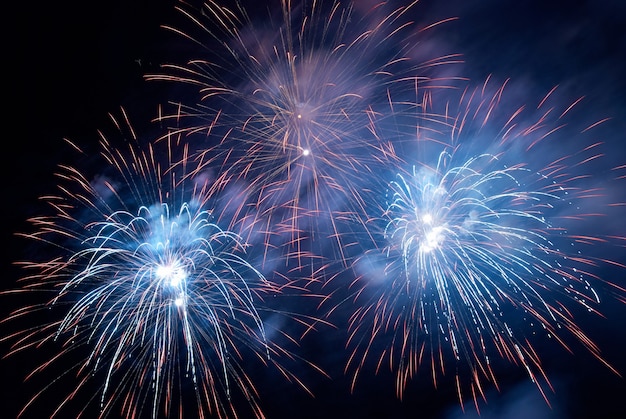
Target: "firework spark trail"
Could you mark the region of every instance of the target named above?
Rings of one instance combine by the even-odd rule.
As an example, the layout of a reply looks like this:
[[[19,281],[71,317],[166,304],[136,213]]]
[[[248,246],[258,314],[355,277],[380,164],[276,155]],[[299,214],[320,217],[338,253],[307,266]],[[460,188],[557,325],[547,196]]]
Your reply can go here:
[[[316,241],[329,235],[335,237],[338,258],[342,259],[342,244],[333,213],[349,211],[361,214],[365,205],[359,195],[364,178],[375,176],[377,168],[395,159],[390,144],[371,134],[371,120],[385,117],[376,110],[379,104],[386,101],[391,91],[408,92],[418,83],[421,89],[434,89],[445,83],[432,75],[437,66],[459,62],[456,54],[421,60],[422,32],[431,28],[419,27],[410,20],[409,13],[417,2],[387,12],[383,3],[365,12],[358,2],[312,2],[300,6],[288,0],[281,0],[279,17],[271,15],[261,23],[239,5],[231,10],[207,0],[198,11],[182,4],[178,8],[194,26],[183,30],[172,27],[167,28],[202,47],[205,56],[190,60],[184,65],[163,65],[163,74],[147,75],[147,80],[163,80],[195,86],[201,96],[198,105],[177,105],[176,111],[162,117],[162,121],[175,121],[175,127],[196,138],[200,168],[207,166],[224,167],[230,177],[245,179],[257,196],[258,215],[267,225],[267,244],[275,247],[287,243],[287,255],[301,256],[303,239],[310,238]]]
[[[437,120],[431,115],[418,121],[424,134],[414,146],[426,159],[409,171],[401,171],[388,185],[386,204],[370,227],[374,230],[378,224],[380,253],[369,251],[354,266],[385,266],[369,272],[383,272],[379,278],[365,272],[358,279],[357,308],[350,320],[349,346],[354,348],[345,370],[353,372],[353,387],[369,356],[375,359],[378,370],[386,361],[396,374],[397,396],[402,397],[409,381],[423,368],[437,385],[451,369],[455,373],[458,396],[462,406],[467,388],[478,411],[486,380],[497,387],[497,366],[503,360],[522,367],[547,400],[546,386],[551,387],[536,347],[539,338],[551,338],[570,352],[577,341],[611,370],[618,373],[602,358],[600,350],[575,322],[574,313],[579,311],[597,313],[600,297],[594,287],[608,283],[597,276],[599,267],[608,263],[624,268],[620,263],[593,256],[593,246],[623,243],[624,238],[590,234],[585,224],[601,214],[591,206],[612,209],[598,184],[610,191],[604,178],[593,179],[589,174],[602,156],[600,144],[576,138],[570,141],[584,144],[577,154],[562,155],[562,147],[552,146],[566,130],[564,125],[571,106],[560,112],[548,105],[552,90],[534,111],[541,116],[530,124],[522,107],[504,115],[510,108],[501,103],[504,85],[491,94],[489,80],[479,89],[462,91],[457,113],[448,105]],[[609,284],[609,291],[624,301],[624,284]],[[579,131],[581,137],[599,123]],[[409,156],[411,144],[402,145]]]
[[[420,27],[409,18],[418,1],[394,10],[384,10],[389,1],[365,11],[362,2],[312,1],[301,8],[288,0],[280,0],[279,14],[262,23],[237,4],[231,10],[208,0],[197,10],[184,1],[178,7],[190,29],[169,28],[203,51],[183,65],[171,64],[145,78],[193,86],[195,100],[184,100],[157,117],[168,133],[144,149],[140,147],[118,148],[102,136],[102,155],[112,170],[94,181],[79,169],[61,165],[59,195],[44,197],[54,214],[30,219],[36,231],[25,236],[54,249],[47,261],[24,264],[35,271],[22,293],[38,290],[55,294],[48,304],[18,309],[9,321],[42,311],[56,313],[68,306],[60,320],[10,335],[13,353],[44,345],[60,345],[63,350],[32,372],[39,373],[87,349],[88,355],[72,362],[81,381],[53,412],[59,416],[93,380],[104,378],[95,402],[103,416],[119,407],[128,417],[180,413],[187,404],[185,381],[194,387],[192,398],[199,415],[238,416],[233,393],[241,393],[255,416],[263,416],[255,386],[243,365],[246,354],[277,367],[285,378],[303,384],[274,359],[281,355],[294,356],[272,342],[272,332],[258,303],[292,285],[301,270],[311,282],[342,275],[359,245],[374,244],[355,264],[358,307],[351,318],[349,344],[354,348],[346,369],[353,371],[353,385],[370,357],[381,367],[386,361],[397,375],[397,393],[401,398],[409,381],[424,367],[438,386],[453,365],[460,403],[464,403],[467,387],[478,410],[486,382],[498,386],[498,364],[504,361],[523,367],[544,395],[548,382],[536,341],[547,336],[569,350],[579,343],[610,368],[597,347],[574,320],[579,310],[598,313],[600,264],[623,265],[588,248],[626,242],[618,233],[604,236],[586,226],[604,208],[624,208],[624,204],[611,202],[591,174],[604,159],[601,144],[582,135],[570,137],[565,121],[582,100],[560,110],[552,105],[553,90],[533,109],[522,106],[503,113],[504,86],[489,94],[489,85],[463,91],[457,108],[447,103],[443,111],[430,111],[453,78],[438,79],[436,69],[458,61],[455,55],[422,59],[420,36],[432,26]],[[277,263],[283,263],[280,286],[264,277]],[[577,151],[567,156],[557,140],[565,135]],[[263,243],[262,257],[250,258],[249,244]],[[385,195],[378,186],[383,179],[389,194],[383,208],[375,208]],[[384,267],[363,274],[362,265],[379,263]],[[626,291],[616,283],[612,291],[624,302]],[[622,166],[615,168],[614,180],[624,179]],[[389,167],[400,174],[387,183]],[[166,148],[167,163],[161,162],[160,146]],[[594,131],[602,120],[580,131]],[[69,372],[54,380],[64,384]]]
[[[55,294],[48,303],[26,307],[14,313],[8,320],[16,321],[42,311],[56,313],[63,308],[62,319],[37,328],[20,331],[7,338],[13,342],[12,353],[59,342],[60,352],[34,371],[40,373],[61,360],[75,365],[54,381],[65,382],[70,371],[77,371],[79,384],[55,408],[53,416],[61,415],[88,382],[101,379],[99,414],[105,417],[118,407],[126,417],[181,414],[189,401],[195,404],[199,416],[231,417],[237,415],[231,396],[240,393],[248,401],[254,416],[263,417],[257,398],[258,394],[241,361],[247,356],[261,359],[262,363],[275,365],[285,378],[301,384],[299,380],[277,362],[281,355],[293,356],[271,341],[260,308],[263,296],[279,294],[282,290],[248,262],[245,243],[239,235],[223,229],[213,221],[216,217],[209,208],[221,186],[206,179],[195,179],[186,175],[188,160],[186,146],[175,147],[176,139],[141,148],[128,124],[129,145],[127,149],[117,147],[101,134],[102,155],[111,169],[94,182],[76,167],[60,166],[58,195],[47,196],[42,199],[53,208],[53,215],[31,218],[35,231],[24,235],[40,244],[49,244],[53,255],[48,261],[23,263],[33,274],[25,279],[28,283],[14,294],[39,290]],[[30,400],[22,413],[40,397],[44,390]],[[77,361],[85,347],[88,355]],[[88,411],[87,403],[81,409],[81,415]],[[118,129],[124,128],[114,119]]]

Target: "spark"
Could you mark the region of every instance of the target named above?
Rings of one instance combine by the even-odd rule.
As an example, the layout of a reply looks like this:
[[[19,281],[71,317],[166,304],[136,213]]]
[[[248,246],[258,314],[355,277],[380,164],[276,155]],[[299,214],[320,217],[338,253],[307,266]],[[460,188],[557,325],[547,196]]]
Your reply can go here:
[[[122,122],[112,116],[114,124],[129,140],[126,148],[113,143],[101,133],[101,155],[106,163],[102,173],[90,180],[87,174],[75,167],[59,165],[57,194],[45,196],[42,200],[52,208],[52,214],[31,218],[34,232],[23,235],[49,250],[49,260],[22,262],[25,269],[34,272],[23,280],[29,282],[21,289],[9,292],[23,294],[37,290],[54,294],[47,303],[33,305],[17,311],[4,321],[16,320],[45,311],[50,317],[45,326],[19,331],[2,340],[13,339],[12,353],[43,347],[60,348],[60,353],[34,371],[40,373],[64,359],[75,365],[53,381],[70,384],[73,370],[79,378],[75,389],[59,402],[51,416],[62,416],[76,401],[76,394],[89,389],[88,383],[100,380],[98,416],[103,417],[118,409],[126,417],[170,415],[195,402],[198,417],[231,417],[238,414],[233,399],[234,392],[242,393],[256,417],[263,417],[254,386],[244,367],[248,356],[263,360],[264,364],[278,366],[278,359],[288,351],[270,340],[262,308],[274,316],[282,314],[277,310],[266,308],[263,298],[276,295],[289,285],[272,283],[248,259],[248,244],[236,233],[223,228],[215,221],[224,216],[214,212],[221,186],[206,178],[193,178],[186,173],[189,164],[186,146],[176,147],[177,137],[142,147],[123,112]],[[280,372],[289,379],[302,384],[283,365]],[[21,415],[33,405],[47,388],[32,398]],[[88,402],[80,410],[81,414],[89,414],[91,407]],[[156,159],[164,149],[168,164]],[[87,356],[77,361],[86,349]]]
[[[245,180],[256,198],[258,222],[267,225],[266,246],[272,248],[285,247],[284,255],[301,259],[304,239],[320,242],[327,237],[332,237],[338,259],[346,246],[337,227],[338,218],[347,213],[363,215],[363,204],[359,196],[365,176],[374,176],[378,167],[395,158],[391,144],[372,134],[371,121],[387,116],[380,111],[394,92],[399,94],[418,83],[422,89],[435,89],[447,83],[434,74],[438,65],[459,63],[458,55],[448,55],[419,60],[426,53],[417,52],[424,29],[409,19],[416,2],[387,11],[388,4],[366,10],[356,2],[320,1],[301,3],[281,0],[277,15],[270,13],[262,24],[251,18],[239,4],[229,10],[213,1],[205,2],[199,11],[182,4],[176,8],[192,23],[191,28],[165,27],[199,47],[200,53],[185,64],[164,65],[162,74],[150,74],[145,78],[191,85],[200,97],[197,105],[175,103],[175,111],[160,117],[161,122],[172,121],[177,129],[194,138],[200,168],[219,167],[229,179]]]
[[[420,371],[430,375],[436,387],[445,380],[446,372],[453,369],[459,400],[462,406],[467,385],[477,411],[487,381],[498,387],[496,365],[505,360],[523,368],[549,404],[545,389],[551,386],[536,346],[541,338],[553,339],[569,352],[578,343],[616,374],[594,343],[574,320],[576,310],[599,314],[600,295],[593,286],[606,286],[623,301],[623,287],[598,279],[597,267],[608,262],[605,257],[594,257],[592,247],[583,254],[582,245],[616,242],[606,237],[575,233],[588,228],[583,221],[596,217],[596,211],[585,213],[583,206],[601,206],[602,192],[592,183],[604,183],[603,179],[591,181],[587,171],[601,155],[595,142],[588,146],[580,139],[572,140],[583,144],[580,152],[569,155],[556,154],[550,144],[566,131],[563,118],[573,105],[553,121],[540,106],[541,121],[528,123],[528,115],[518,109],[510,116],[498,114],[508,108],[499,103],[504,87],[489,96],[489,82],[479,89],[463,91],[456,115],[448,105],[440,120],[433,117],[419,119],[426,135],[415,145],[425,158],[387,184],[386,203],[377,217],[371,217],[370,234],[380,228],[375,250],[367,250],[355,265],[378,262],[384,266],[381,278],[366,272],[358,277],[357,307],[351,317],[349,345],[354,347],[345,371],[353,371],[353,387],[369,356],[376,358],[377,371],[386,360],[396,375],[396,393],[402,398],[409,381]],[[523,159],[517,149],[535,149]],[[434,156],[434,164],[428,165],[428,156]],[[491,142],[487,135],[497,133]],[[550,121],[560,128],[551,128]]]

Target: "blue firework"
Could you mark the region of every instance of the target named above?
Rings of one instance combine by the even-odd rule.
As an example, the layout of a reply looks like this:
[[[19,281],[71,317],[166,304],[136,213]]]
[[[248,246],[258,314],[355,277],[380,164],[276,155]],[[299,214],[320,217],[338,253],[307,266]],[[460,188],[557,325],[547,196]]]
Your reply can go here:
[[[281,0],[275,12],[261,19],[250,17],[240,4],[228,9],[213,1],[205,2],[199,11],[185,6],[178,7],[191,24],[186,29],[167,27],[202,48],[184,65],[164,65],[163,74],[147,75],[148,80],[163,80],[194,86],[199,94],[198,105],[176,104],[176,111],[162,117],[163,121],[172,121],[176,128],[192,137],[200,167],[219,167],[227,177],[245,181],[255,197],[259,222],[267,226],[267,246],[287,246],[286,255],[300,256],[304,240],[311,238],[316,242],[330,235],[336,239],[337,258],[341,258],[344,245],[335,223],[337,213],[363,213],[360,195],[364,177],[375,176],[377,168],[395,158],[389,142],[376,136],[371,129],[372,121],[387,117],[389,96],[398,91],[397,108],[402,107],[399,97],[416,84],[433,89],[439,84],[433,74],[437,65],[458,62],[454,55],[419,60],[426,55],[418,50],[423,28],[412,22],[408,16],[417,1],[389,11],[389,5],[365,7],[359,2],[295,2]]]
[[[358,377],[367,358],[375,358],[379,369],[385,361],[397,375],[397,395],[402,396],[410,379],[422,369],[437,384],[452,369],[461,404],[468,389],[477,409],[486,381],[497,385],[497,365],[508,361],[523,368],[547,399],[544,388],[549,382],[536,345],[541,337],[555,340],[569,351],[576,341],[616,373],[602,357],[599,349],[575,321],[575,311],[598,313],[600,297],[595,288],[607,282],[598,279],[597,266],[603,264],[621,264],[596,255],[589,246],[624,239],[588,233],[584,221],[600,215],[582,207],[603,206],[603,194],[596,184],[605,180],[591,180],[584,170],[602,157],[599,143],[590,143],[573,155],[556,155],[547,143],[565,128],[562,121],[571,107],[559,115],[555,129],[550,124],[549,109],[538,122],[527,123],[521,107],[511,115],[498,115],[502,88],[487,97],[487,84],[479,91],[464,91],[458,113],[420,119],[427,134],[423,143],[413,144],[424,155],[424,162],[398,174],[387,186],[385,205],[370,226],[380,252],[368,250],[356,263],[361,288],[358,299],[363,305],[355,310],[350,322],[350,343],[355,346],[348,365]],[[543,151],[528,162],[516,162],[520,148],[529,157],[539,150]],[[616,284],[608,287],[623,299],[623,288]],[[362,265],[376,267],[363,273]],[[568,174],[573,167],[577,174]],[[611,203],[603,208],[610,211]],[[426,163],[434,157],[433,165]]]
[[[101,154],[107,164],[97,177],[90,181],[89,176],[73,167],[60,166],[58,193],[43,198],[53,209],[52,215],[31,218],[35,232],[25,235],[41,246],[49,245],[50,260],[24,262],[25,268],[33,272],[24,288],[14,292],[23,293],[37,289],[54,294],[47,303],[28,306],[14,313],[9,320],[16,320],[43,310],[61,317],[33,330],[26,329],[14,334],[13,352],[23,351],[33,346],[49,345],[60,352],[34,371],[40,372],[57,363],[74,365],[54,380],[75,386],[51,413],[58,416],[73,404],[76,394],[93,386],[99,387],[96,407],[101,417],[120,410],[126,417],[171,415],[192,403],[198,416],[230,417],[237,414],[233,397],[238,393],[248,400],[254,416],[262,416],[254,385],[241,362],[247,356],[260,358],[264,363],[278,365],[274,360],[287,351],[270,341],[261,312],[264,296],[278,294],[281,290],[250,263],[246,242],[237,234],[220,226],[226,216],[214,213],[217,191],[222,187],[213,179],[187,176],[186,147],[176,148],[174,139],[141,146],[128,128],[129,146],[119,148],[102,135]],[[93,409],[91,401],[78,408],[85,415]],[[284,367],[279,367],[285,377],[293,378]],[[78,381],[72,384],[71,372],[78,374]],[[40,392],[27,405],[34,404]]]

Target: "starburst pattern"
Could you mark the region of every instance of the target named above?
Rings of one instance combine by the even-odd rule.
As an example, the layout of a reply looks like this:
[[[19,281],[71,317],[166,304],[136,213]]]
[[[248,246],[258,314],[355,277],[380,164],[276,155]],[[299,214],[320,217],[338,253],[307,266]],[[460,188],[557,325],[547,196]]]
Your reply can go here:
[[[176,36],[177,59],[144,76],[150,83],[163,82],[173,89],[157,112],[150,136],[137,136],[124,114],[112,121],[123,137],[120,143],[101,133],[96,156],[82,143],[68,142],[75,152],[73,164],[58,166],[56,191],[40,199],[47,209],[29,219],[31,231],[20,235],[30,240],[34,250],[26,262],[22,288],[3,293],[21,304],[2,324],[32,324],[1,338],[12,356],[50,348],[52,355],[26,378],[54,377],[30,400],[21,415],[43,405],[47,415],[151,417],[170,416],[265,417],[261,401],[266,386],[255,384],[259,365],[313,394],[286,363],[296,360],[324,374],[282,344],[299,344],[329,318],[347,326],[347,359],[340,361],[355,390],[371,361],[377,373],[387,366],[395,377],[396,395],[404,399],[410,382],[425,373],[437,388],[454,388],[462,408],[470,399],[478,411],[490,386],[500,390],[500,372],[513,366],[529,377],[549,404],[551,385],[541,346],[552,344],[573,353],[580,347],[617,375],[579,319],[601,314],[601,302],[609,294],[626,303],[624,285],[605,280],[603,268],[624,269],[619,253],[625,246],[624,229],[594,220],[623,220],[625,168],[596,137],[608,119],[593,122],[580,110],[584,97],[564,107],[555,87],[534,106],[517,104],[506,93],[529,93],[507,81],[494,88],[491,78],[475,89],[450,72],[460,57],[429,44],[429,33],[454,18],[424,24],[417,17],[421,2],[312,0],[273,0],[276,7],[245,9],[240,1],[177,2],[179,23],[163,25]],[[52,389],[67,386],[71,389],[58,401]],[[325,321],[316,317],[327,308]]]
[[[425,155],[436,155],[435,165],[415,165],[411,171],[399,174],[388,185],[386,205],[375,223],[382,223],[380,238],[384,259],[370,252],[356,264],[377,261],[385,266],[380,279],[364,273],[358,282],[377,292],[360,291],[372,298],[357,308],[351,319],[351,342],[355,347],[348,367],[353,368],[355,380],[368,356],[376,357],[379,368],[386,359],[397,376],[397,394],[402,396],[409,380],[422,368],[428,371],[436,385],[450,368],[455,370],[459,401],[463,403],[467,377],[472,398],[478,407],[478,400],[483,397],[483,381],[498,382],[493,366],[504,360],[523,367],[542,392],[548,381],[535,345],[539,337],[552,338],[569,350],[575,340],[611,369],[596,346],[575,321],[573,313],[577,308],[597,314],[600,298],[593,286],[605,285],[595,274],[598,265],[616,262],[584,254],[581,249],[590,244],[618,239],[576,233],[585,226],[575,223],[597,215],[579,211],[585,201],[603,196],[598,188],[587,189],[589,177],[567,175],[567,169],[591,164],[601,156],[598,143],[587,146],[574,156],[561,156],[544,166],[542,161],[515,164],[515,148],[542,148],[558,130],[547,127],[549,109],[539,122],[524,127],[520,109],[504,120],[505,124],[492,142],[485,138],[498,116],[502,87],[489,97],[487,82],[479,91],[463,93],[459,115],[425,120],[440,127],[428,130],[429,140],[435,140],[433,133],[449,133],[451,140],[425,141],[422,150]],[[619,296],[624,290],[615,283],[611,287]],[[500,154],[482,153],[477,150],[502,150]],[[556,120],[561,123],[571,106]],[[438,155],[431,151],[444,148]]]
[[[59,166],[59,194],[43,198],[53,209],[52,215],[33,217],[34,232],[25,236],[58,249],[49,260],[25,262],[25,268],[34,271],[22,293],[37,288],[54,294],[48,303],[26,307],[13,314],[10,321],[45,309],[57,314],[63,308],[62,318],[34,331],[26,330],[14,334],[13,352],[23,351],[32,346],[53,345],[61,347],[61,353],[36,370],[49,369],[49,364],[79,356],[86,349],[87,355],[63,375],[75,370],[82,379],[53,412],[56,417],[88,383],[90,376],[102,377],[99,409],[102,417],[121,407],[124,416],[135,417],[147,412],[151,417],[172,414],[194,399],[199,417],[215,414],[219,417],[229,417],[237,412],[231,401],[236,388],[245,397],[256,416],[262,416],[254,386],[241,363],[245,356],[254,356],[269,364],[276,364],[276,358],[287,352],[270,341],[260,310],[264,297],[281,293],[279,285],[270,281],[249,262],[246,250],[248,246],[238,234],[221,228],[211,209],[220,185],[187,176],[186,148],[181,146],[182,156],[175,158],[175,139],[142,149],[129,125],[126,135],[131,136],[127,149],[118,148],[103,136],[101,142],[102,156],[111,168],[100,178],[90,182],[76,167]],[[166,151],[168,164],[164,165],[155,159],[161,151]],[[286,377],[292,378],[287,369],[278,367]]]
[[[223,176],[245,180],[255,196],[258,216],[267,227],[266,244],[273,247],[287,245],[284,254],[301,256],[304,239],[319,241],[330,235],[335,239],[338,258],[344,246],[335,224],[337,213],[363,213],[360,195],[364,177],[375,176],[376,169],[395,159],[391,144],[372,134],[372,121],[387,117],[379,109],[390,109],[385,104],[393,93],[398,92],[396,100],[418,83],[423,89],[435,89],[445,81],[436,79],[434,69],[439,65],[459,62],[456,55],[439,56],[419,61],[422,32],[429,28],[416,26],[407,16],[417,2],[389,11],[386,4],[366,10],[357,3],[325,2],[297,3],[281,0],[277,15],[271,15],[261,23],[239,7],[228,9],[213,1],[205,2],[198,11],[182,5],[178,8],[200,31],[170,29],[201,47],[202,54],[183,65],[165,65],[163,74],[147,75],[148,80],[164,80],[195,86],[200,94],[198,105],[177,104],[176,111],[160,119],[176,121],[176,128],[193,137],[200,168],[213,167],[226,168]]]

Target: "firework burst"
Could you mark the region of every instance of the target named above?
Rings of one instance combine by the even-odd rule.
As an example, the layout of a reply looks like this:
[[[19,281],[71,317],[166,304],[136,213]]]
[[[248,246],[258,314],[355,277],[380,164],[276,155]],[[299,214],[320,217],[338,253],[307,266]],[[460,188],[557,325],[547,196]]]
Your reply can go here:
[[[101,154],[110,169],[94,181],[74,167],[60,166],[58,194],[42,198],[53,210],[53,214],[30,219],[36,232],[24,235],[41,245],[50,244],[50,258],[42,262],[25,262],[25,268],[33,272],[23,289],[11,293],[25,294],[36,290],[54,293],[49,302],[26,307],[13,313],[9,320],[23,322],[22,317],[44,311],[54,318],[58,312],[63,317],[44,326],[18,332],[7,338],[14,342],[11,353],[24,351],[31,347],[60,347],[60,353],[34,371],[39,373],[59,362],[75,364],[53,381],[65,383],[75,371],[79,383],[55,408],[50,416],[59,416],[75,402],[76,395],[100,380],[99,398],[99,416],[106,416],[118,409],[127,417],[183,415],[184,408],[194,404],[198,416],[232,417],[237,415],[233,398],[240,397],[248,401],[255,416],[262,417],[255,388],[241,362],[249,356],[277,366],[282,376],[299,381],[273,360],[287,352],[271,341],[259,308],[265,296],[278,294],[281,290],[250,263],[246,250],[248,246],[238,234],[220,227],[212,210],[214,197],[221,186],[206,178],[200,179],[187,176],[187,147],[175,147],[174,138],[155,146],[140,147],[128,123],[128,148],[119,148],[101,135]],[[79,407],[81,414],[89,415],[90,404]],[[42,391],[31,400],[25,410],[41,396]]]
[[[386,203],[375,223],[379,223],[381,253],[369,252],[355,265],[381,266],[359,277],[359,301],[369,298],[350,318],[350,344],[355,346],[346,369],[354,371],[354,381],[370,356],[376,359],[378,369],[387,361],[396,375],[397,393],[401,398],[409,381],[420,370],[427,370],[436,386],[452,369],[461,405],[468,389],[478,411],[486,380],[497,386],[497,366],[504,361],[523,367],[548,401],[544,389],[549,382],[536,347],[541,338],[551,338],[570,351],[576,341],[617,374],[602,357],[599,349],[576,323],[576,315],[585,312],[597,313],[600,297],[594,286],[607,285],[598,275],[599,264],[623,265],[594,255],[593,247],[624,239],[588,232],[587,223],[600,215],[598,207],[610,212],[612,206],[597,185],[605,183],[605,179],[594,179],[587,173],[602,156],[598,142],[584,145],[577,154],[567,156],[550,146],[566,131],[564,121],[573,106],[559,112],[548,105],[551,92],[533,112],[539,112],[539,121],[528,125],[524,108],[516,109],[512,115],[502,115],[503,86],[490,95],[488,82],[481,89],[463,91],[458,114],[442,113],[438,122],[431,116],[420,120],[426,134],[414,146],[434,165],[421,164],[397,175],[388,185]],[[614,283],[608,287],[624,300],[624,288]],[[515,162],[523,154],[527,163]],[[583,135],[598,124],[582,129]]]
[[[410,20],[409,14],[417,2],[392,10],[385,10],[388,5],[366,8],[359,2],[294,2],[280,0],[279,16],[271,15],[262,23],[239,5],[232,9],[220,6],[218,2],[206,1],[198,11],[182,4],[178,8],[193,25],[185,31],[167,27],[203,48],[208,58],[190,60],[184,65],[164,65],[164,74],[147,75],[148,80],[164,80],[190,84],[197,87],[200,97],[196,106],[177,105],[176,111],[161,119],[175,121],[177,129],[194,136],[201,168],[213,165],[226,169],[226,176],[245,180],[256,195],[257,214],[267,227],[266,244],[275,245],[287,244],[288,255],[301,255],[303,239],[312,238],[314,242],[329,236],[334,236],[339,260],[343,246],[332,214],[346,212],[363,213],[363,202],[359,195],[364,177],[376,176],[376,168],[395,158],[389,143],[372,134],[371,125],[373,120],[386,117],[377,109],[394,92],[405,92],[418,83],[424,89],[438,87],[438,80],[431,74],[438,65],[456,62],[458,58],[453,55],[421,60],[426,54],[420,51],[423,33],[428,27],[419,27]]]

